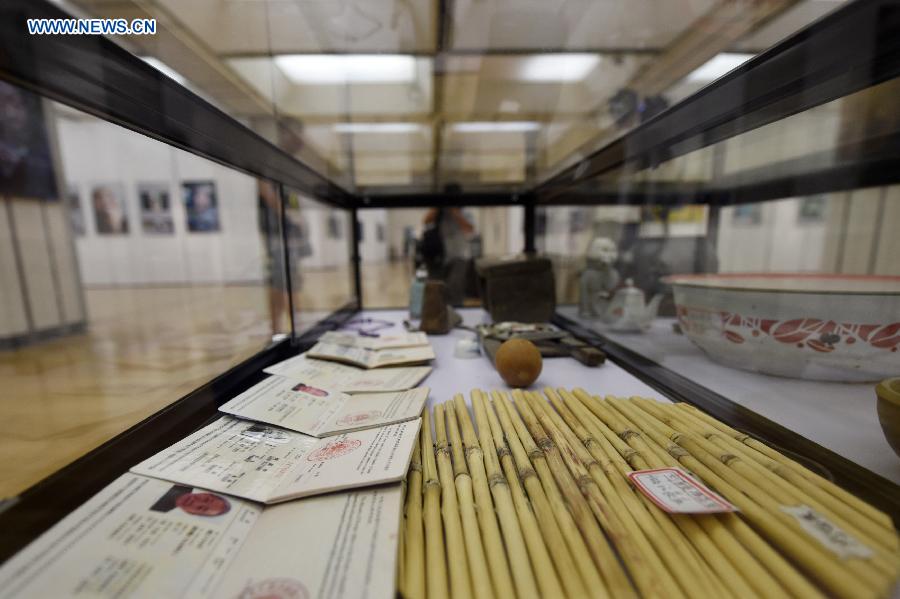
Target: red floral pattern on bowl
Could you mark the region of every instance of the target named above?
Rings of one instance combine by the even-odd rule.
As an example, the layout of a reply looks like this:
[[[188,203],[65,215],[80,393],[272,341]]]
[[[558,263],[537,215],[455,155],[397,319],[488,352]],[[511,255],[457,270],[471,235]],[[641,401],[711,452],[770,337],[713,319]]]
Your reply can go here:
[[[836,276],[823,277],[824,286],[843,286],[851,289],[815,290],[809,276],[798,277],[797,289],[791,289],[786,275],[778,275],[772,289],[759,284],[765,275],[752,275],[746,279],[736,275],[714,277],[708,285],[699,277],[672,277],[678,319],[685,334],[713,360],[737,368],[788,377],[847,382],[876,381],[900,372],[900,292],[894,291],[900,283],[899,277],[885,277],[885,291],[853,288],[862,279]],[[864,280],[870,288],[880,284],[876,277]]]
[[[776,341],[824,353],[835,351],[840,344],[849,345],[864,343],[876,348],[897,352],[900,345],[900,322],[884,325],[839,323],[813,318],[800,318],[783,321],[743,316],[735,313],[721,312],[723,332],[726,339],[734,343],[743,343],[745,334],[755,338],[762,334],[769,335]]]

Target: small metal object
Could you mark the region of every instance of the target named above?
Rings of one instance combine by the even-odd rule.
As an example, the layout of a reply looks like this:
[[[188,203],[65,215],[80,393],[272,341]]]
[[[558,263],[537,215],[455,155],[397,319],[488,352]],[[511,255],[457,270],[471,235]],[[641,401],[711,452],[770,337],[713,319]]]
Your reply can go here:
[[[380,336],[378,332],[395,326],[393,322],[381,319],[369,318],[358,318],[350,321],[343,327],[343,330],[356,331],[360,336],[376,338]]]
[[[489,356],[493,363],[497,351],[504,341],[514,338],[522,338],[533,342],[539,350],[543,357],[572,357],[588,367],[597,367],[606,361],[606,353],[574,337],[570,334],[549,323],[529,323],[503,322],[490,325],[481,325],[477,327],[478,336],[485,354]]]

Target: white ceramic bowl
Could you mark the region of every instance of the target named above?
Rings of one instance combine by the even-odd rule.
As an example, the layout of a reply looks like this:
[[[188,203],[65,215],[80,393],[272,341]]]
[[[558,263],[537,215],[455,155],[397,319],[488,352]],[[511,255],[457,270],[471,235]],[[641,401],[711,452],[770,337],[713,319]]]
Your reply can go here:
[[[900,374],[900,277],[778,273],[761,274],[677,275],[664,279],[673,287],[678,319],[685,334],[713,360],[732,367],[781,376],[814,380],[853,382],[875,381]]]

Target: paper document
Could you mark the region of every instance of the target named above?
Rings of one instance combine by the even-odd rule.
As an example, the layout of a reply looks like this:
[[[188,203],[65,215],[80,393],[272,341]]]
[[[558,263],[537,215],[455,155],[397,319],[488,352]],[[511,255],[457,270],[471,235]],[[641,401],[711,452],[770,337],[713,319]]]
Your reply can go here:
[[[249,537],[213,595],[226,598],[352,599],[393,599],[402,498],[401,485],[397,484],[304,499],[268,507],[263,512]]]
[[[339,490],[398,481],[405,476],[421,419],[319,439],[282,428],[224,416],[131,469],[135,473],[198,487],[264,503],[272,503]]]
[[[383,368],[371,370],[325,360],[310,358],[305,354],[300,354],[264,369],[266,373],[286,376],[315,385],[334,388],[349,393],[403,391],[417,386],[430,374],[432,366],[414,366]]]
[[[242,418],[275,425],[316,437],[322,437],[396,423],[414,419],[420,416],[429,392],[428,388],[418,388],[401,392],[349,395],[333,389],[313,385],[291,378],[273,375],[257,384],[220,407],[220,411]]]
[[[3,599],[47,597],[157,598],[164,597],[195,597],[208,595],[231,564],[262,510],[261,506],[230,497],[133,474],[124,474],[75,510],[4,564],[0,570],[0,595]]]
[[[397,543],[403,494],[398,483],[298,500],[266,508],[241,500],[134,474],[125,474],[83,504],[0,567],[0,599],[16,599],[82,597],[126,599],[268,597],[321,599],[354,598],[391,599],[394,595]]]
[[[320,342],[342,345],[365,349],[378,350],[404,348],[430,345],[426,334],[422,332],[416,332],[387,335],[383,335],[376,337],[365,336],[350,332],[328,331],[320,337]]]
[[[366,368],[378,368],[388,366],[406,365],[423,363],[434,359],[435,355],[431,346],[401,348],[380,350],[372,350],[327,343],[320,341],[307,352],[308,357],[328,360],[332,360]]]

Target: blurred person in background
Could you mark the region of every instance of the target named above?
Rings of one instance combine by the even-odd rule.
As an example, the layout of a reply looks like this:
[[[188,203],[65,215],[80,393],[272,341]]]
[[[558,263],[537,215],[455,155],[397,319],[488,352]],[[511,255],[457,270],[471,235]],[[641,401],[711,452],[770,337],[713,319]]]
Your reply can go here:
[[[469,254],[469,239],[475,234],[475,228],[460,208],[430,208],[423,220],[425,227],[421,244],[421,254],[430,278],[440,279],[446,282],[450,304],[457,306],[462,305],[465,294]]]

